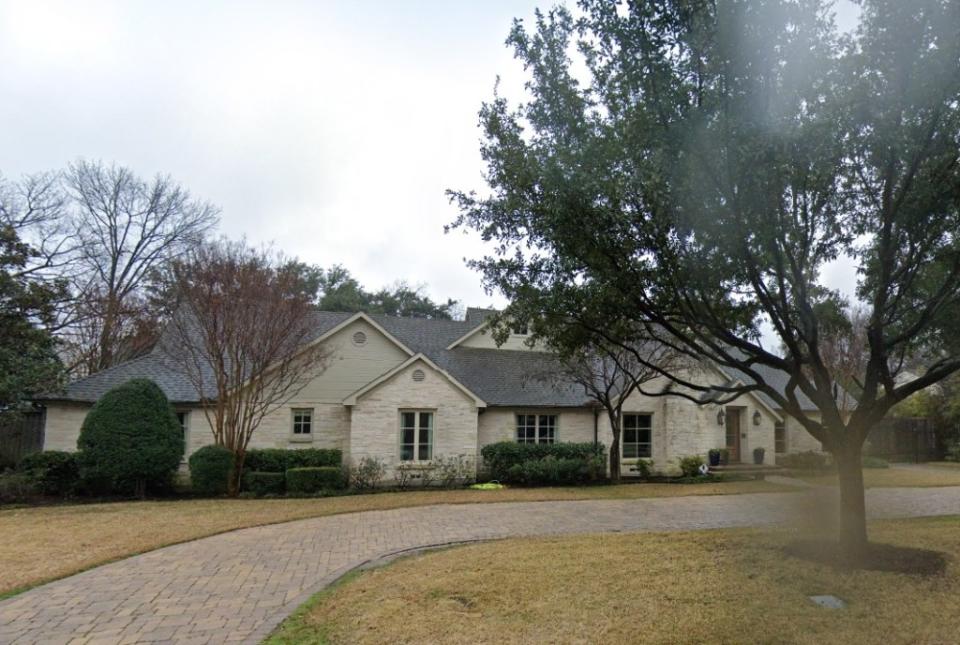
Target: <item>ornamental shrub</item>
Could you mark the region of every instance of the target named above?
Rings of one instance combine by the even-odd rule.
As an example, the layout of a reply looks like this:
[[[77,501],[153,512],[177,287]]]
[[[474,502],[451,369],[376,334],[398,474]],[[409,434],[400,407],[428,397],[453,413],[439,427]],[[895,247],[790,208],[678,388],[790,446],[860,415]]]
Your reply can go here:
[[[162,390],[150,380],[135,379],[114,388],[101,397],[87,415],[82,425],[78,441],[80,453],[77,457],[81,479],[92,487],[106,492],[144,496],[148,486],[168,484],[179,465],[184,449],[180,426],[174,412]]]
[[[508,441],[489,444],[481,449],[485,469],[492,480],[511,481],[511,472],[515,475],[517,471],[513,467],[517,465],[522,466],[528,462],[542,460],[548,456],[558,460],[577,460],[585,464],[596,458],[603,459],[605,454],[603,444],[589,442],[579,443],[523,444]]]
[[[38,493],[45,495],[67,496],[75,492],[79,481],[79,470],[76,453],[71,453],[63,451],[45,451],[30,454],[24,457],[18,465],[18,470],[25,474]]]
[[[339,467],[342,462],[342,451],[337,449],[320,449],[316,448],[294,449],[270,448],[272,449],[250,449],[246,451],[243,466],[244,471],[283,473],[292,468],[313,467]]]
[[[263,472],[251,471],[245,473],[243,477],[243,486],[244,490],[257,496],[270,495],[280,495],[284,494],[286,486],[286,477],[285,473],[273,472]]]
[[[699,455],[693,455],[680,458],[679,462],[679,466],[683,476],[686,477],[698,477],[703,476],[699,468],[705,464],[703,457]]]
[[[291,494],[311,494],[323,490],[344,488],[345,484],[341,467],[326,466],[324,467],[305,467],[288,469],[285,474],[287,492]]]
[[[889,468],[889,462],[885,459],[873,456],[862,456],[862,467],[867,468],[884,469]]]
[[[813,451],[807,451],[798,453],[782,455],[777,457],[777,464],[789,468],[804,470],[826,470],[829,466],[828,456],[824,453]]]
[[[349,478],[353,487],[359,490],[368,490],[376,488],[380,483],[386,473],[386,464],[381,460],[375,457],[371,457],[367,456],[360,459],[349,471]]]
[[[224,495],[228,490],[229,483],[234,467],[234,453],[225,447],[216,445],[208,445],[200,448],[190,456],[189,463],[191,487],[194,492],[203,495]]]

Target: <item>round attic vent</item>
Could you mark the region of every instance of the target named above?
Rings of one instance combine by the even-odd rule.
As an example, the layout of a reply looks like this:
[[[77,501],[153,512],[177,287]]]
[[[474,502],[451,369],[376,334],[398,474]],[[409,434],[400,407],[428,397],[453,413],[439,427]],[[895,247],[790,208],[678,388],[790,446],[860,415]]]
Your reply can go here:
[[[366,334],[362,331],[358,331],[353,334],[352,338],[354,345],[363,345],[367,342],[367,338]]]
[[[423,370],[417,369],[412,372],[412,379],[417,382],[422,382],[425,378],[425,374]]]

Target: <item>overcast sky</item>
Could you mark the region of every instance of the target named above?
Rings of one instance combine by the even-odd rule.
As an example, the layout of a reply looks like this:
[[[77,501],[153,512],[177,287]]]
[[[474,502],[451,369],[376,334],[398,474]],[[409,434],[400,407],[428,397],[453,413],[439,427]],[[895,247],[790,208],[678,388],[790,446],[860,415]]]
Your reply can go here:
[[[320,265],[344,264],[370,289],[402,279],[427,285],[431,297],[460,299],[466,305],[502,304],[501,298],[484,295],[478,275],[465,268],[462,258],[482,255],[484,246],[473,236],[442,231],[457,213],[444,196],[445,188],[483,188],[477,113],[482,101],[490,98],[498,74],[509,97],[520,90],[523,70],[503,43],[513,17],[530,17],[538,0],[271,2],[125,2],[0,0],[0,172],[9,178],[36,171],[60,168],[78,157],[116,161],[145,176],[168,172],[198,196],[222,206],[221,233],[258,242],[273,242],[287,253]],[[850,268],[840,267],[824,277],[835,286],[851,286]],[[841,19],[849,24],[853,16],[849,6],[840,6]]]

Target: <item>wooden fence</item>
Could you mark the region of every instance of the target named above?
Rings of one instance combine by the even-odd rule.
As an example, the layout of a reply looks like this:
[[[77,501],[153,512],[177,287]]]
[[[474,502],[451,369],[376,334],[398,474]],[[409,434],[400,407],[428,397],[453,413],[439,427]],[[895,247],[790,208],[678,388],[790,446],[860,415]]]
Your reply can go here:
[[[42,450],[45,418],[45,411],[41,410],[32,411],[5,419],[0,414],[0,471],[4,466],[15,464],[25,455]]]
[[[939,449],[935,429],[928,419],[920,418],[891,417],[883,420],[869,433],[867,450],[868,454],[896,461],[908,461],[916,463],[940,459],[942,456]]]

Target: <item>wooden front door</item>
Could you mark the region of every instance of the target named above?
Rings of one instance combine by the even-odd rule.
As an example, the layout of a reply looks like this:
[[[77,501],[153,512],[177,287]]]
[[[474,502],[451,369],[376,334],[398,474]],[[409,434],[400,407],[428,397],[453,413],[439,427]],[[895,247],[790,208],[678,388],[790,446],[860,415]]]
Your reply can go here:
[[[726,447],[729,452],[729,459],[730,463],[737,463],[741,462],[740,455],[740,410],[733,408],[726,408],[725,413]]]

